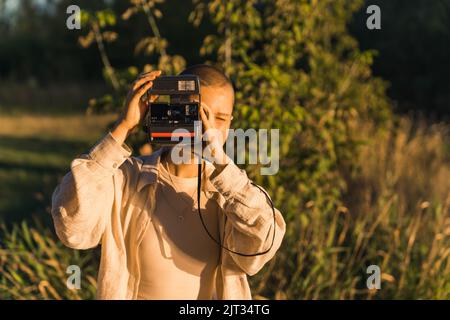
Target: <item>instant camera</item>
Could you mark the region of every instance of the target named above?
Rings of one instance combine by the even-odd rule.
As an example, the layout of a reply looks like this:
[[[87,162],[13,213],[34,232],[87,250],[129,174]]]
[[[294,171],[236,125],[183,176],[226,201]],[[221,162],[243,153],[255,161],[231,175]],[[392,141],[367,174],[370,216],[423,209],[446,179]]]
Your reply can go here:
[[[193,145],[196,137],[201,133],[199,108],[201,103],[200,88],[200,82],[198,76],[194,75],[180,75],[178,76],[161,76],[156,78],[153,82],[152,88],[148,90],[147,95],[148,99],[151,95],[159,97],[156,101],[150,103],[148,112],[144,120],[143,130],[148,134],[150,143],[164,145],[174,145],[187,140]],[[183,139],[188,136],[190,139]]]

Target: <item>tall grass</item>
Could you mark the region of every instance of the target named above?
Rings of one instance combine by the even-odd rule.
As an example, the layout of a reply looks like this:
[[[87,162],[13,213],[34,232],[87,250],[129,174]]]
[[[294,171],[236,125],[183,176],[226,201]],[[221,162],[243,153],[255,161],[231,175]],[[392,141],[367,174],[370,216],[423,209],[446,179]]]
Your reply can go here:
[[[313,202],[305,204],[304,209],[298,213],[296,221],[289,224],[285,240],[277,257],[270,262],[259,275],[250,279],[255,298],[307,299],[450,299],[450,197],[449,128],[443,125],[428,126],[423,123],[414,123],[407,119],[402,119],[381,133],[366,122],[358,127],[358,136],[366,142],[354,159],[356,170],[343,169],[348,188],[343,204],[336,212],[321,212],[315,207]],[[18,224],[11,228],[2,227],[0,233],[0,299],[93,299],[96,283],[95,277],[98,264],[98,251],[77,251],[64,248],[52,232],[35,222]],[[80,265],[82,272],[82,290],[73,291],[66,288],[67,275],[64,270],[71,264]],[[366,286],[366,267],[375,264],[381,268],[381,290],[369,290]]]
[[[272,261],[263,274],[252,281],[256,292],[259,296],[293,299],[446,299],[450,299],[450,176],[448,127],[441,125],[428,126],[424,123],[414,123],[407,119],[402,119],[382,133],[368,123],[359,124],[355,132],[365,143],[354,160],[356,170],[342,170],[346,177],[348,189],[343,205],[335,212],[320,212],[312,202],[305,205],[305,209],[298,213],[296,221],[289,225],[283,247],[276,260]],[[379,265],[382,281],[380,290],[368,290],[366,283],[368,276],[366,268],[371,265]]]
[[[98,263],[97,254],[93,250],[87,251],[72,250],[63,246],[48,229],[46,230],[37,220],[32,228],[25,222],[13,226],[12,229],[7,229],[3,223],[0,230],[0,299],[90,299],[95,298],[96,278]],[[71,273],[65,273],[69,265],[78,265],[81,270],[81,290],[67,288],[66,282]]]
[[[360,170],[349,176],[349,192],[346,200],[351,218],[360,222],[354,226],[366,232],[357,234],[354,249],[356,258],[371,257],[379,264],[384,273],[385,287],[378,293],[370,292],[370,294],[390,298],[423,298],[450,299],[450,291],[450,151],[449,128],[441,124],[429,126],[423,121],[412,122],[408,119],[401,119],[384,132],[375,135],[375,128],[370,127],[360,130],[370,143],[364,147],[359,155]]]

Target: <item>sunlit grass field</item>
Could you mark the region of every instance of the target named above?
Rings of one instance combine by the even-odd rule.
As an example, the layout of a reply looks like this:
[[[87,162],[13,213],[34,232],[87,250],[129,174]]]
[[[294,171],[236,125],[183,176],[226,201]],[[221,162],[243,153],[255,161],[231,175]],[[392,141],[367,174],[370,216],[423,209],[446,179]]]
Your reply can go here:
[[[46,210],[49,204],[49,196],[62,173],[66,171],[70,162],[76,155],[85,151],[94,143],[112,120],[113,116],[104,115],[102,116],[78,114],[66,115],[32,115],[25,114],[0,114],[0,123],[0,217],[8,221],[17,221],[30,216],[30,214],[40,213]]]
[[[71,161],[75,156],[88,150],[114,119],[115,115],[86,115],[80,112],[67,115],[56,114],[52,115],[30,114],[27,109],[17,113],[3,113],[0,118],[0,218],[3,222],[0,233],[0,299],[52,299],[69,298],[94,298],[97,269],[97,252],[93,250],[82,252],[65,248],[55,237],[49,213],[52,193],[59,180],[68,169]],[[79,265],[83,271],[83,293],[68,290],[65,284],[66,268],[72,264]]]
[[[359,133],[365,144],[354,160],[361,166],[357,172],[345,172],[348,188],[344,206],[330,216],[314,210],[313,205],[302,215],[303,219],[288,227],[287,237],[277,259],[268,264],[251,282],[255,298],[300,299],[382,299],[450,299],[450,173],[449,128],[445,125],[429,126],[401,118],[397,123],[380,133],[368,124],[362,124]],[[2,221],[0,231],[0,299],[94,299],[99,250],[78,251],[65,248],[55,236],[49,215],[51,194],[62,175],[68,170],[71,160],[77,155],[89,149],[114,119],[114,115],[88,116],[81,113],[68,115],[33,115],[19,114],[0,114],[0,217]],[[380,265],[382,272],[382,289],[377,291],[365,289],[366,266],[373,263]],[[66,267],[72,264],[80,265],[82,272],[82,290],[69,290],[66,286]],[[279,260],[293,250],[298,261],[289,261],[297,266],[295,274],[285,274]]]

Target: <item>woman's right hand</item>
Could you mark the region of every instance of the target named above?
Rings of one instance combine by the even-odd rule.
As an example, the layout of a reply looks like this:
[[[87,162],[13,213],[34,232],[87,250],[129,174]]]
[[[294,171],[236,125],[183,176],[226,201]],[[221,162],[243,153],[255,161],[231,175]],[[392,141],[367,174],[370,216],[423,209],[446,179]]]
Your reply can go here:
[[[154,102],[157,98],[157,96],[151,96],[149,101],[144,101],[142,98],[146,93],[153,85],[153,80],[161,74],[161,70],[158,70],[143,74],[137,78],[128,94],[124,110],[122,114],[119,122],[123,124],[127,129],[131,131],[133,129],[141,122],[145,115],[149,105],[149,102]]]
[[[112,132],[111,132],[116,140],[120,143],[124,143],[128,135],[144,118],[148,108],[149,104],[157,99],[157,96],[152,96],[146,101],[142,98],[153,85],[153,80],[157,78],[162,72],[158,70],[140,75],[133,84],[127,96],[125,107],[117,123],[117,125]]]

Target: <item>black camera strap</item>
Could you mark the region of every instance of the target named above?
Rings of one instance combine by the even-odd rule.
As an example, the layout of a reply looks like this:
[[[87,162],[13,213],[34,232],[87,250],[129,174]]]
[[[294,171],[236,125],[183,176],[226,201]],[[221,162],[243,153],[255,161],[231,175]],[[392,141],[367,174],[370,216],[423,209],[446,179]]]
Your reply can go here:
[[[273,228],[274,228],[273,232],[272,241],[270,246],[267,250],[260,252],[254,253],[248,254],[250,253],[241,253],[230,249],[222,245],[222,243],[217,240],[209,231],[204,221],[201,211],[200,199],[201,197],[201,182],[202,176],[201,178],[202,168],[202,161],[200,161],[198,165],[198,184],[197,201],[198,211],[199,217],[204,228],[209,237],[217,244],[222,248],[234,254],[241,256],[250,257],[262,255],[268,253],[272,248],[274,243],[276,228],[276,216],[275,209],[273,203],[271,199],[265,190],[256,184],[252,182],[251,183],[263,192],[272,208],[273,214]]]

